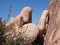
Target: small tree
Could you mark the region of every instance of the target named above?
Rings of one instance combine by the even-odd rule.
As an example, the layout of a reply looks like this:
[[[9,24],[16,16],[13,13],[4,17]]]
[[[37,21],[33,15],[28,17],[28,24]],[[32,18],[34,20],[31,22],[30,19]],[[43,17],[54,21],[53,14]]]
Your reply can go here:
[[[5,43],[5,35],[4,37],[5,28],[6,22],[7,24],[10,19],[10,17],[12,9],[12,5],[11,4],[8,12],[8,16],[7,19],[6,19],[2,21],[2,18],[0,16],[0,45],[5,45],[6,41]]]
[[[5,40],[4,33],[4,29],[5,25],[2,21],[2,18],[0,18],[0,45],[4,45]]]

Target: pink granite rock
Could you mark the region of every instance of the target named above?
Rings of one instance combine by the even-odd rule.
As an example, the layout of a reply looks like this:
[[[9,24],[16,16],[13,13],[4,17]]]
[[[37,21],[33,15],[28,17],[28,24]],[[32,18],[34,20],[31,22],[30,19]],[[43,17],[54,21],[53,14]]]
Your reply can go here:
[[[11,23],[15,23],[13,24],[21,26],[28,23],[32,23],[32,9],[29,7],[24,7],[18,16],[15,17],[17,18],[13,18],[11,19],[9,24],[6,25],[10,25]]]
[[[32,9],[29,7],[24,7],[20,13],[16,18],[20,19],[19,18],[19,17],[23,17],[24,22],[27,23],[32,23]]]
[[[44,32],[45,34],[48,26],[48,10],[44,10],[37,24],[37,25],[39,29],[40,34],[39,32],[40,37],[43,36]]]
[[[50,17],[49,18],[49,24],[46,35],[44,43],[44,45],[60,45],[60,0],[51,0],[51,2],[49,4],[47,9],[48,9]]]
[[[37,37],[39,33],[38,27],[34,24],[30,23],[27,23],[29,24],[25,24],[21,29],[23,30],[21,30],[22,32],[22,36],[27,42],[28,43],[32,43]]]
[[[20,43],[18,44],[23,44],[24,45],[29,44],[27,45],[32,44],[33,40],[34,42],[37,37],[39,33],[38,27],[34,24],[30,23],[27,24],[23,25],[22,27],[18,29],[18,30],[14,28],[14,29],[6,33],[5,34],[6,37],[7,35],[6,39],[11,39],[11,40],[7,40],[9,43],[9,41],[14,40],[13,42],[14,44],[15,39],[17,42],[18,38]],[[22,41],[21,42],[21,40],[22,40]]]

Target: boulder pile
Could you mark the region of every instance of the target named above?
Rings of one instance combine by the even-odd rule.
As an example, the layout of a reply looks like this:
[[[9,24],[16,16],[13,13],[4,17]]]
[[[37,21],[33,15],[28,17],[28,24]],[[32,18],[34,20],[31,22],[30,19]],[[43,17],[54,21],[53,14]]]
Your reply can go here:
[[[38,22],[36,23],[38,24],[33,24],[32,21],[32,9],[29,7],[24,7],[20,13],[21,14],[17,15],[14,19],[13,17],[8,24],[6,24],[4,32],[5,39],[6,45],[60,45],[60,31],[59,33],[60,29],[60,15],[59,17],[60,13],[60,7],[59,3],[60,5],[60,0],[51,0],[51,2],[49,4],[47,9],[43,11],[43,12]]]
[[[31,45],[39,37],[39,39],[42,39],[41,41],[42,41],[41,45],[43,43],[43,39],[44,39],[45,33],[47,29],[47,25],[49,24],[47,22],[48,22],[48,10],[44,10],[41,17],[39,20],[37,24],[34,24],[32,23],[32,9],[30,7],[26,7],[22,9],[21,13],[18,16],[16,16],[16,18],[12,18],[8,24],[6,24],[5,34],[4,34],[6,36],[6,41],[7,43],[10,44],[10,45],[13,44],[14,45],[14,43],[17,44],[18,43],[19,45]],[[17,43],[15,43],[17,41]],[[14,42],[12,43],[12,42]],[[22,40],[22,41],[21,41]],[[18,43],[19,42],[19,43]]]

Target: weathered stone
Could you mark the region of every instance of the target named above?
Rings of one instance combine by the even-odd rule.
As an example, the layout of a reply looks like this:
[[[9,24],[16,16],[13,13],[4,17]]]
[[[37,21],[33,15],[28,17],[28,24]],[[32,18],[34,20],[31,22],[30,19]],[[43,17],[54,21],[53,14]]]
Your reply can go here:
[[[35,40],[39,43],[37,44],[43,45],[45,35],[47,30],[48,24],[48,10],[44,10],[37,24],[37,25],[39,29],[39,34],[37,39]]]
[[[24,22],[27,23],[32,23],[32,9],[29,7],[24,7],[21,12],[16,18],[23,17]]]
[[[12,23],[13,23],[20,26],[21,25],[23,25],[28,23],[32,23],[32,9],[29,7],[24,7],[18,16],[15,17],[17,18],[13,18],[11,19],[9,24],[6,24],[9,25]],[[22,24],[22,23],[23,23],[24,24]]]
[[[31,44],[37,37],[39,33],[38,27],[35,25],[31,23],[27,23],[29,24],[26,24],[20,28],[18,28],[20,29],[16,31],[14,30],[10,31],[5,34],[6,38],[6,39],[10,45],[11,44],[13,40],[13,44],[16,40],[17,44],[19,41],[19,44],[23,44],[23,45],[27,44]],[[22,41],[21,42],[21,40],[22,40]],[[11,42],[10,43],[10,41],[11,41]],[[16,43],[15,42],[15,44],[16,44]]]
[[[22,9],[21,13],[17,16],[15,17],[17,18],[12,18],[8,24],[5,25],[7,26],[5,27],[10,28],[5,31],[10,30],[14,30],[11,28],[15,28],[13,29],[17,30],[25,24],[30,23],[32,23],[32,9],[30,7],[26,7]]]
[[[37,25],[39,29],[39,33],[40,37],[44,35],[44,33],[46,33],[48,22],[48,10],[44,10],[39,20]]]
[[[9,23],[6,25],[4,33],[5,33],[4,36],[7,36],[5,37],[6,38],[6,43],[7,43],[7,45],[14,45],[15,44],[17,45],[16,42],[19,44],[24,44],[25,43],[24,41],[25,41],[24,38],[22,37],[22,39],[21,39],[21,34],[20,33],[21,33],[21,30],[24,30],[22,27],[24,25],[28,23],[31,23],[32,22],[32,17],[31,16],[32,16],[32,9],[30,7],[25,7],[25,8],[24,7],[20,14],[16,18],[12,18]],[[31,37],[31,39],[32,41],[29,42],[33,42],[34,40],[37,36],[38,35],[38,31],[36,37]],[[36,27],[34,24],[31,24],[32,26],[34,26],[34,28],[31,31],[33,30],[34,31],[34,28],[37,30],[35,27]],[[27,33],[29,33],[29,35],[30,35],[29,31]],[[33,33],[34,36],[35,32]],[[32,40],[32,38],[34,39]],[[30,44],[28,43],[28,45]],[[27,31],[25,30],[25,31]],[[22,40],[22,42],[21,41]],[[29,24],[28,24],[29,25]],[[29,26],[28,26],[29,27]],[[22,28],[22,29],[21,28]],[[28,29],[29,30],[29,29]],[[32,32],[31,33],[32,33]],[[27,35],[27,34],[26,34]],[[22,35],[23,36],[23,35]],[[32,36],[32,35],[31,35]],[[20,42],[20,43],[19,42]]]
[[[31,23],[27,24],[26,24],[21,28],[22,30],[21,29],[22,33],[22,37],[29,43],[33,42],[37,37],[39,33],[38,27],[35,25]]]
[[[49,18],[49,24],[46,35],[44,43],[44,45],[60,45],[60,0],[51,0],[51,1],[48,7],[50,17]]]

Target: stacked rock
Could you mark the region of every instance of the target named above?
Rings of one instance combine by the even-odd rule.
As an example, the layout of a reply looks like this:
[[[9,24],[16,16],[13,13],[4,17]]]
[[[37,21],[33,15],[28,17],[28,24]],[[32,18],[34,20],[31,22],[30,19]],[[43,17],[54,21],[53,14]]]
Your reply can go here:
[[[39,40],[43,42],[44,41],[44,36],[45,36],[44,34],[46,33],[46,30],[47,30],[47,25],[49,24],[47,22],[48,22],[48,10],[44,10],[40,19],[39,19],[39,21],[36,26],[36,25],[32,23],[32,9],[30,7],[26,7],[22,9],[21,13],[18,16],[16,16],[16,18],[13,18],[13,19],[12,18],[9,24],[6,25],[6,31],[5,30],[6,42],[7,42],[7,45],[11,44],[10,45],[13,45],[16,44],[17,45],[18,44],[18,45],[31,45],[33,42],[35,43],[36,42],[36,39],[39,42],[37,39],[39,37],[40,39],[43,39],[43,40]],[[37,43],[36,44],[37,45]],[[44,35],[44,36],[43,36]],[[35,42],[34,41],[35,41]],[[40,43],[39,43],[40,44]],[[34,44],[35,45],[35,44]],[[42,45],[43,45],[43,44]]]

